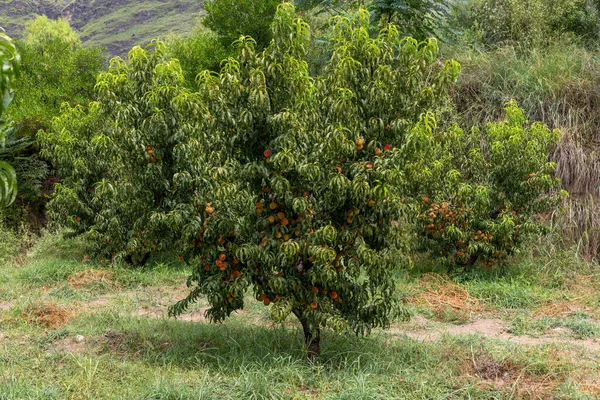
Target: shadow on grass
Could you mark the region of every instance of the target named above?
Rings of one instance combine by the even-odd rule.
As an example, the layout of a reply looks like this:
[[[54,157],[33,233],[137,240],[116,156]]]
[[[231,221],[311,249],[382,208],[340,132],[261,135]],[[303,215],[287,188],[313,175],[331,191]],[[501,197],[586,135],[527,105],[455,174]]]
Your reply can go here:
[[[441,358],[445,358],[444,352],[435,345],[427,346],[409,339],[388,341],[380,333],[369,337],[344,336],[325,332],[322,342],[322,354],[319,364],[313,365],[307,361],[300,331],[288,328],[253,325],[241,320],[229,320],[222,324],[201,323],[162,319],[129,318],[115,317],[111,312],[86,316],[76,324],[96,327],[93,333],[100,336],[100,352],[147,363],[162,365],[175,365],[182,368],[208,367],[233,373],[249,368],[263,369],[280,366],[301,365],[307,368],[324,368],[336,370],[351,370],[385,374],[399,369],[412,370],[424,370],[438,368]],[[102,331],[101,327],[111,326],[109,331]]]

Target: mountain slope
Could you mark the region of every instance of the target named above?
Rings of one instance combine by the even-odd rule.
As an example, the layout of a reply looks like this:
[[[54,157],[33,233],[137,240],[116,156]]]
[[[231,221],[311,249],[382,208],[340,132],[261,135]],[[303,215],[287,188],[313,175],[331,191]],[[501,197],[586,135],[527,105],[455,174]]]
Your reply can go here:
[[[203,11],[203,0],[42,0],[0,0],[0,26],[4,27],[11,36],[19,37],[26,21],[43,14],[53,19],[63,17],[70,21],[72,27],[79,32],[84,42],[89,45],[106,47],[108,55],[123,55],[136,44],[147,44],[152,38],[163,37],[170,33],[183,34],[191,31]]]

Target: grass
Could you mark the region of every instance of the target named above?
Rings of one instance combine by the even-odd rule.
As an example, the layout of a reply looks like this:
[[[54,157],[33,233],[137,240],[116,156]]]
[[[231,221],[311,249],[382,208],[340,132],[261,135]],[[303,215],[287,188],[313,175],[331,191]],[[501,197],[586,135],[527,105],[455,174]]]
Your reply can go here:
[[[325,333],[321,360],[314,364],[307,361],[297,326],[293,320],[283,326],[271,324],[266,307],[248,298],[247,308],[220,325],[209,324],[202,318],[203,300],[193,310],[190,318],[168,319],[165,314],[167,306],[185,294],[184,282],[188,272],[183,265],[156,260],[148,268],[134,269],[118,265],[108,266],[86,261],[83,242],[47,233],[35,246],[22,264],[3,264],[0,271],[0,399],[424,399],[591,398],[600,392],[600,384],[594,380],[600,364],[600,351],[588,351],[576,343],[579,338],[597,338],[599,326],[593,311],[550,316],[536,315],[536,310],[558,299],[575,298],[574,307],[588,307],[578,289],[558,288],[543,272],[544,263],[523,259],[520,268],[500,272],[478,272],[456,279],[439,271],[433,275],[423,264],[398,276],[406,306],[415,316],[412,322],[395,324],[390,331],[377,331],[365,338]],[[488,318],[501,318],[509,329],[545,338],[555,326],[566,327],[565,335],[575,341],[569,346],[549,340],[540,345],[524,345],[475,331],[452,334],[452,327]],[[420,340],[414,335],[437,330],[443,333],[433,340]]]

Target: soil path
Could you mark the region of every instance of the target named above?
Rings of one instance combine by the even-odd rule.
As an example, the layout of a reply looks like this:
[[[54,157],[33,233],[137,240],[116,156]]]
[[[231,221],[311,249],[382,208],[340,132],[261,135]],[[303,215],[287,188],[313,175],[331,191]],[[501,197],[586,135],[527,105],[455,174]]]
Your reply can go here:
[[[600,351],[600,341],[589,339],[584,340],[572,338],[565,336],[565,331],[561,329],[554,330],[553,333],[544,335],[539,337],[525,336],[520,336],[511,334],[505,322],[499,319],[481,319],[462,325],[454,325],[432,326],[429,321],[421,317],[415,317],[414,321],[417,325],[417,329],[410,329],[397,326],[387,331],[389,333],[396,336],[407,336],[416,340],[428,342],[441,340],[444,336],[481,335],[491,339],[496,339],[505,340],[512,343],[526,345],[562,344],[579,346],[591,351]]]

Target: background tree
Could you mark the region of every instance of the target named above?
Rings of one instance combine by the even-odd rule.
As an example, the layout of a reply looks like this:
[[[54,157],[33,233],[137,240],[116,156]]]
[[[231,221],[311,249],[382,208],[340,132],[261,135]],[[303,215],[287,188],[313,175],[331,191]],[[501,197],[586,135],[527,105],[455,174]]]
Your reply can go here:
[[[296,2],[300,9],[308,10],[315,9],[336,14],[342,14],[357,8],[368,8],[371,13],[372,22],[374,26],[384,25],[393,22],[402,34],[423,40],[429,37],[442,37],[442,28],[445,20],[454,5],[455,0],[375,0],[371,1],[359,0],[300,0]]]
[[[207,14],[203,21],[205,25],[218,34],[223,40],[225,45],[228,46],[244,34],[253,37],[257,44],[258,48],[266,47],[269,43],[272,37],[270,29],[277,7],[281,0],[211,0],[205,2],[204,6]]]
[[[166,41],[166,49],[168,56],[178,59],[186,81],[190,88],[196,88],[196,76],[203,70],[219,71],[221,67],[221,62],[229,56],[236,52],[231,43],[224,43],[221,37],[200,24],[194,30],[189,37],[173,36],[169,37]]]
[[[83,47],[78,35],[73,31],[66,20],[51,21],[46,17],[39,17],[27,23],[22,40],[15,42],[23,60],[20,78],[13,87],[17,97],[6,115],[8,121],[4,128],[6,147],[0,154],[0,159],[11,163],[19,176],[20,186],[16,204],[5,217],[5,223],[16,229],[20,229],[24,221],[28,228],[39,229],[44,222],[44,208],[53,183],[57,178],[51,176],[51,167],[39,154],[36,135],[39,130],[49,128],[52,119],[60,113],[62,104],[66,102],[73,105],[88,103],[94,94],[95,78],[102,66],[102,49]]]
[[[454,4],[454,0],[373,0],[369,7],[372,13],[372,17],[375,22],[384,20],[387,23],[392,22],[396,23],[402,32],[421,40],[431,36],[436,37],[442,37],[441,28],[445,18],[450,12],[451,8]]]

